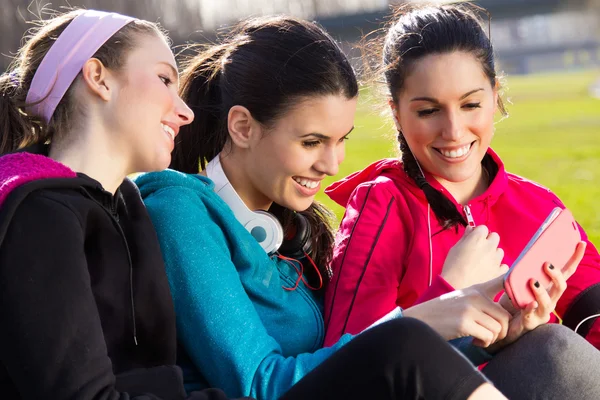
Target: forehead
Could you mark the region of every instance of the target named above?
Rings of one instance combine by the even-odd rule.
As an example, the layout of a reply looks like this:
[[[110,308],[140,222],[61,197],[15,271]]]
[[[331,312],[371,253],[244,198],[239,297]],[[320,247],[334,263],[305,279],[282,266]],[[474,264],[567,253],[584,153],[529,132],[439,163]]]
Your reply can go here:
[[[174,56],[165,38],[155,33],[143,33],[136,36],[135,41],[135,46],[128,55],[128,63],[138,65],[148,63],[153,63],[166,62],[174,66],[176,66]]]
[[[402,95],[420,95],[438,97],[445,95],[456,95],[460,96],[469,91],[479,87],[486,88],[492,88],[489,80],[484,71],[480,61],[470,53],[457,51],[448,53],[428,55],[415,62],[405,80]]]
[[[319,133],[327,135],[345,135],[352,129],[353,125],[354,114],[356,109],[357,97],[349,99],[342,95],[326,95],[324,96],[310,96],[295,101],[292,105],[275,123],[276,128],[285,128],[290,129],[297,133]]]

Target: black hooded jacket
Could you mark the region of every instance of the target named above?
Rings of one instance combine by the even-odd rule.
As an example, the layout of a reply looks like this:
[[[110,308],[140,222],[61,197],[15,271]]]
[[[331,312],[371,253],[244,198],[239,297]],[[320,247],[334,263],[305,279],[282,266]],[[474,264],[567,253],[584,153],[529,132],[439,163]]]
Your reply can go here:
[[[0,157],[0,399],[181,399],[185,397],[181,373],[176,365],[176,338],[174,309],[158,241],[154,229],[135,185],[126,179],[114,195],[104,190],[98,182],[82,174],[76,174],[64,166],[42,155],[21,152]],[[192,394],[193,399],[225,399],[221,391],[209,390]]]

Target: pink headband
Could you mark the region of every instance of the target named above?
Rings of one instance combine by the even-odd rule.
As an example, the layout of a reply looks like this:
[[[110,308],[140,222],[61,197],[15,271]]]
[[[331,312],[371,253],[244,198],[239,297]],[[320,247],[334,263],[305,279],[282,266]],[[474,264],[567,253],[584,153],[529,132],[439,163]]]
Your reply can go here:
[[[119,30],[135,18],[118,14],[92,10],[87,10],[73,19],[51,47],[43,59],[34,76],[27,95],[26,104],[39,103],[28,107],[28,113],[42,117],[45,121],[49,122],[57,106],[81,70],[86,61],[92,57],[101,46]]]

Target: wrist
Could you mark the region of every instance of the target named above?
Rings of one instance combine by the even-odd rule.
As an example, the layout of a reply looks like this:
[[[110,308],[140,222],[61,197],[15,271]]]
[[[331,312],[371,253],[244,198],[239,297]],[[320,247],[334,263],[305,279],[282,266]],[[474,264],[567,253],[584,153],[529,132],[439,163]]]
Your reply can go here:
[[[423,311],[423,304],[427,303],[422,303],[422,304],[416,305],[411,307],[407,309],[403,309],[402,312],[402,316],[405,317],[416,319],[428,324],[429,325],[427,320],[423,317],[428,313],[421,312]]]
[[[440,276],[445,282],[453,288],[456,289],[460,289],[464,288],[463,282],[462,282],[460,278],[456,277],[451,274],[449,274],[445,275],[442,271],[442,273]]]

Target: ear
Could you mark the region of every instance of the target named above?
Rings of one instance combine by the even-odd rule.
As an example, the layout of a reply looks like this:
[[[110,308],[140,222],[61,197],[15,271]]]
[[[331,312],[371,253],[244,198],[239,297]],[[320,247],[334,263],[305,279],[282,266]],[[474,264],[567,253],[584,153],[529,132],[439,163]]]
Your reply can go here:
[[[494,115],[498,110],[498,102],[500,86],[500,83],[498,79],[496,79],[495,82],[495,84],[493,88],[493,93],[494,109],[493,108]]]
[[[82,69],[82,76],[87,88],[93,93],[105,101],[109,101],[111,97],[111,90],[112,86],[108,81],[108,76],[109,74],[107,68],[103,65],[101,61],[95,58],[92,58],[86,61]]]
[[[394,103],[392,99],[388,99],[388,105],[389,105],[391,109],[394,122],[396,127],[398,131],[402,131],[398,113],[398,108],[396,104]]]
[[[239,105],[235,105],[229,110],[228,117],[228,130],[232,141],[237,147],[244,148],[250,147],[254,135],[253,124],[253,118],[249,110],[245,107]]]

